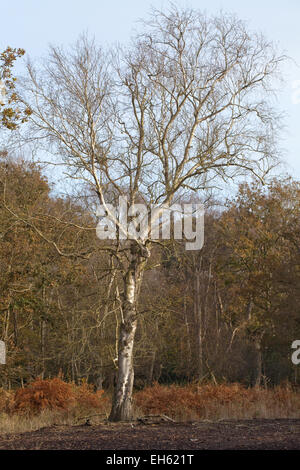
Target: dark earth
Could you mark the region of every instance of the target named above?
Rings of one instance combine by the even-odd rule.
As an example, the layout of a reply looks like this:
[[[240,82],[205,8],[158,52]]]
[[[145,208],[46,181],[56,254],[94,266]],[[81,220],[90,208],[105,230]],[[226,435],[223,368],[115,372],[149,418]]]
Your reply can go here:
[[[173,423],[145,424],[136,422],[130,423],[104,423],[97,425],[64,426],[58,425],[40,429],[36,431],[19,434],[12,434],[0,435],[0,449],[15,450],[114,450],[196,450],[219,450],[223,449],[240,450],[300,450],[300,419],[254,419],[252,420],[225,420],[214,422],[206,421],[183,423]]]

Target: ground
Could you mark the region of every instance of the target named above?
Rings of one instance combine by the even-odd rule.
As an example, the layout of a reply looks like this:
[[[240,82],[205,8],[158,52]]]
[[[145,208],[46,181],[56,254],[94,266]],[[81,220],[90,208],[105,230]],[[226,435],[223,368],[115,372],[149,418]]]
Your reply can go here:
[[[184,423],[162,423],[158,424],[120,423],[116,424],[104,423],[100,425],[60,426],[52,426],[32,432],[27,432],[20,434],[0,435],[0,449],[11,449],[20,450],[35,449],[48,450],[72,449],[85,450],[89,449],[102,450],[139,450],[143,449],[158,450],[235,449],[271,450],[278,449],[283,450],[300,449],[300,419],[280,419],[276,420],[256,419],[237,421],[230,420],[214,422],[207,421]]]

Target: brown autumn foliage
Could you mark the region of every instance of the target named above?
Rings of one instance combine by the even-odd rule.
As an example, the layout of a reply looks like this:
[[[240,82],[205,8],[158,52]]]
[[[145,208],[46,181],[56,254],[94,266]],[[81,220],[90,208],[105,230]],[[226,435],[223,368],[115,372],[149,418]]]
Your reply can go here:
[[[266,389],[257,387],[247,388],[238,383],[214,385],[210,384],[200,385],[196,383],[184,386],[173,385],[167,386],[156,384],[135,393],[134,400],[136,415],[164,414],[178,421],[205,419],[226,419],[275,418],[300,417],[300,394],[288,384]],[[24,417],[38,417],[44,412],[55,412],[56,419],[65,416],[65,412],[75,415],[93,412],[100,413],[105,410],[110,400],[102,390],[94,392],[93,387],[84,380],[78,385],[63,381],[61,377],[43,380],[39,378],[26,387],[18,389],[14,392],[0,389],[0,414],[9,416],[20,415]]]
[[[73,394],[74,392],[76,406],[80,407],[82,410],[94,408],[92,409],[102,409],[105,404],[108,400],[108,398],[104,396],[104,390],[97,390],[95,393],[92,385],[87,383],[86,380],[83,380],[80,385],[73,385]]]
[[[65,411],[78,407],[81,409],[92,409],[90,408],[100,409],[105,402],[102,390],[94,393],[90,385],[83,381],[80,385],[64,382],[61,378],[57,377],[56,378],[43,380],[38,378],[27,387],[18,389],[15,393],[12,411],[18,413],[37,414],[44,410],[58,410]]]
[[[6,104],[0,100],[0,126],[7,129],[13,130],[17,128],[19,124],[26,122],[31,114],[31,110],[26,106],[24,107],[21,102],[16,91],[15,87],[17,79],[13,75],[12,71],[15,61],[20,58],[25,54],[25,50],[21,48],[15,48],[7,47],[4,51],[0,52],[0,82],[5,86]]]
[[[59,409],[64,410],[70,408],[74,403],[75,397],[72,389],[72,385],[65,382],[58,378],[43,380],[39,378],[28,386],[17,390],[14,399],[14,411],[19,412],[28,412],[36,413],[40,412],[44,409]]]
[[[174,419],[182,420],[187,419],[208,419],[233,418],[237,419],[259,417],[279,417],[300,416],[300,395],[288,385],[283,385],[270,389],[256,387],[248,389],[239,383],[214,385],[210,384],[204,385],[192,384],[185,386],[172,385],[166,386],[155,383],[154,385],[137,392],[134,397],[135,404],[142,414],[164,414]]]

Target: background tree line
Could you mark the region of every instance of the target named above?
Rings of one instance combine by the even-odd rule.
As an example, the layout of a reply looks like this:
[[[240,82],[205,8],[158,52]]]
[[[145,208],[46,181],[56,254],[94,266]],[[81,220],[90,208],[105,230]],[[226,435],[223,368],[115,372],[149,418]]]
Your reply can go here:
[[[138,307],[139,317],[134,354],[137,389],[154,381],[186,383],[195,380],[221,382],[237,381],[249,385],[272,385],[287,380],[298,384],[297,367],[291,363],[291,344],[300,334],[299,302],[300,260],[300,183],[291,179],[274,180],[266,186],[255,183],[241,184],[237,195],[222,206],[216,201],[206,210],[204,248],[198,252],[186,251],[183,241],[170,240],[155,245],[151,260],[147,266]],[[82,200],[58,197],[53,194],[39,166],[10,157],[3,151],[0,166],[1,203],[0,208],[1,266],[0,337],[8,346],[8,365],[1,370],[0,386],[7,387],[19,386],[38,376],[46,378],[62,373],[65,378],[76,382],[85,377],[98,388],[112,388],[115,379],[118,351],[118,331],[122,316],[123,283],[121,274],[111,255],[101,249],[104,242],[95,236],[95,221]]]

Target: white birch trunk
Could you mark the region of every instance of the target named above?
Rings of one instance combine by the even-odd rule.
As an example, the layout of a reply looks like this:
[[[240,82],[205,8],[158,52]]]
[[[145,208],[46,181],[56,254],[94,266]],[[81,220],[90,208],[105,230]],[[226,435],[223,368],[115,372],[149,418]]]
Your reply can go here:
[[[122,305],[123,317],[120,327],[118,349],[118,364],[117,379],[115,387],[111,413],[109,419],[111,421],[126,421],[132,419],[132,395],[134,378],[133,359],[133,351],[135,334],[137,326],[137,304],[139,292],[146,260],[149,256],[149,252],[146,248],[142,254],[140,249],[134,241],[131,248],[131,261],[127,272],[124,278],[124,292]]]

